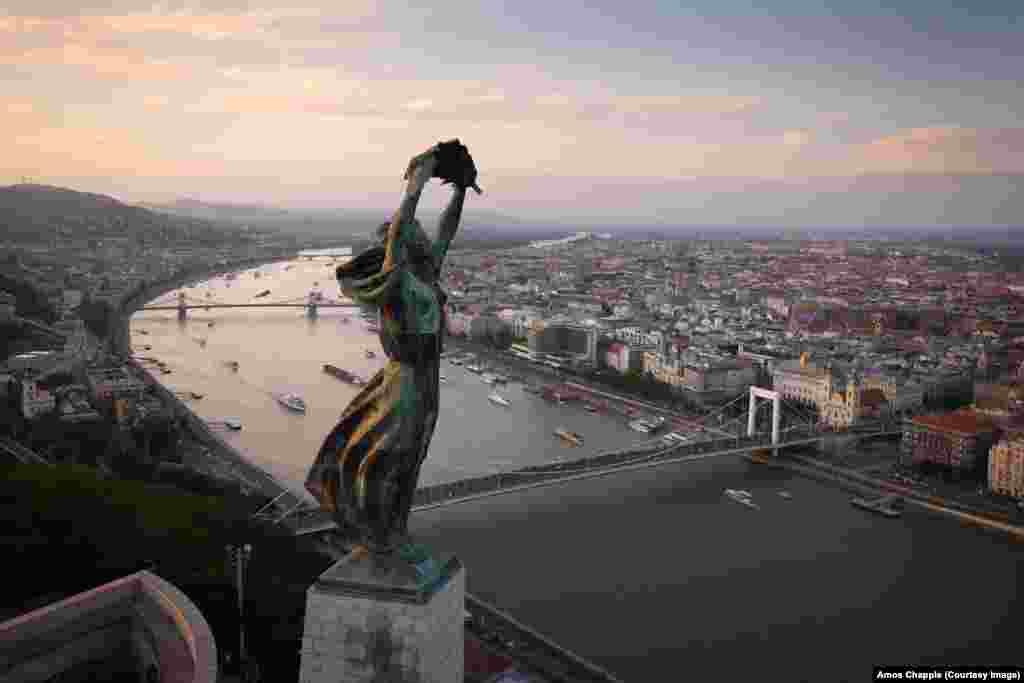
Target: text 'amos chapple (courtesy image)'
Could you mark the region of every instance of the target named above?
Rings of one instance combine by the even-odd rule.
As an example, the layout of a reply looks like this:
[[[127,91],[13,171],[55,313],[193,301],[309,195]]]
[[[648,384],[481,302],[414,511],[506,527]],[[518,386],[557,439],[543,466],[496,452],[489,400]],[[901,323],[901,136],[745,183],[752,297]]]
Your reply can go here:
[[[934,667],[906,666],[884,666],[874,668],[872,680],[877,681],[1021,681],[1024,674],[1024,667],[1014,666],[954,666],[946,667],[938,666]]]

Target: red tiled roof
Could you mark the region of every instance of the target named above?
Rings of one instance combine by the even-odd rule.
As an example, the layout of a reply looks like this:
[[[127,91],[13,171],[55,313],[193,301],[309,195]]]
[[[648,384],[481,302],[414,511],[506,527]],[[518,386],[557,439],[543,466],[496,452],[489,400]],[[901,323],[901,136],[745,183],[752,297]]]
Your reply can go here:
[[[969,435],[990,432],[993,428],[993,421],[989,417],[969,409],[963,409],[950,413],[918,416],[912,420],[912,424],[938,431]]]

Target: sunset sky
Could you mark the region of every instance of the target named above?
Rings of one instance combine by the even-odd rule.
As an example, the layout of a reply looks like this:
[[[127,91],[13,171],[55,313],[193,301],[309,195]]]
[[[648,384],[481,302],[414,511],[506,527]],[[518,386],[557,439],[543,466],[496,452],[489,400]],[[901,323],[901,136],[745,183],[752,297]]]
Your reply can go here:
[[[836,225],[885,224],[1024,225],[1024,2],[976,0],[776,0],[694,0],[683,2],[537,0],[416,3],[418,10],[379,0],[344,0],[315,4],[145,3],[116,0],[91,7],[76,0],[7,0],[0,14],[0,185],[29,180],[110,194],[126,201],[161,201],[180,197],[289,206],[388,208],[400,198],[402,172],[409,157],[438,140],[459,137],[471,148],[486,195],[470,199],[473,207],[529,218],[717,224]],[[432,186],[427,204],[438,206],[448,192]]]

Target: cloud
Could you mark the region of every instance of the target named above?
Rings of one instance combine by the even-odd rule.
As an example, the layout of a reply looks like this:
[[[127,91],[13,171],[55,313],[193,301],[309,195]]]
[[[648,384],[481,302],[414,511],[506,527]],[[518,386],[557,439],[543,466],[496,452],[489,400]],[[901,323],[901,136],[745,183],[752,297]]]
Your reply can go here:
[[[786,130],[782,136],[783,145],[799,147],[809,144],[813,141],[813,136],[811,132],[807,130]]]
[[[857,157],[867,167],[878,171],[899,172],[984,173],[1014,173],[1024,171],[1024,128],[978,128],[950,126],[908,128],[873,140],[857,148]]]

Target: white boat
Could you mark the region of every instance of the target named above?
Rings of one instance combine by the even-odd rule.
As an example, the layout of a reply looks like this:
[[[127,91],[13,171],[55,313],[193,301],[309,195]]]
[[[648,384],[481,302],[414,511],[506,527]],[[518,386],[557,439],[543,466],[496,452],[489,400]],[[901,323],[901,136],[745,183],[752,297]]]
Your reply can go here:
[[[448,382],[448,378],[444,375],[443,374],[439,376],[439,381],[442,383],[446,383]]]
[[[649,423],[644,420],[637,420],[629,422],[629,427],[635,431],[643,433],[650,433],[651,429]]]
[[[281,404],[294,411],[304,413],[306,412],[306,405],[302,398],[293,393],[284,393],[286,394],[275,395],[275,399]]]
[[[241,421],[237,418],[225,418],[224,423],[226,427],[232,430],[241,430],[242,426]]]
[[[490,393],[487,398],[494,403],[504,406],[509,406],[510,402],[495,392]]]
[[[366,350],[365,353],[366,358],[371,359],[375,358],[376,356],[375,352],[371,350]]]
[[[725,489],[725,495],[736,502],[737,502],[753,509],[760,509],[751,499],[751,494],[747,491],[741,490]]]
[[[484,373],[482,376],[482,381],[487,384],[495,384],[495,376],[489,373]]]

